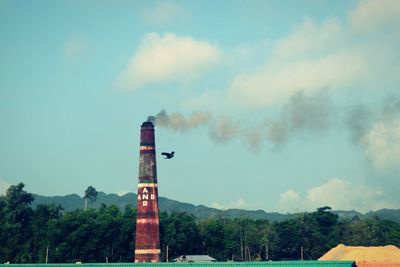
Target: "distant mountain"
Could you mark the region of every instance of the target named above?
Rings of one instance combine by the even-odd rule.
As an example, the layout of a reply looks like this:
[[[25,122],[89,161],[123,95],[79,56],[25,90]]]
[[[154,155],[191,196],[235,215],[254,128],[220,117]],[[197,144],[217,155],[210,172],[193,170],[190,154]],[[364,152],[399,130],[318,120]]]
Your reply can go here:
[[[354,219],[352,218],[357,217],[360,219],[371,218],[376,216],[383,220],[389,220],[394,221],[400,223],[400,209],[381,209],[381,210],[366,212],[368,213],[363,214],[354,210],[350,211],[331,211],[336,214],[342,219]]]
[[[258,219],[267,219],[272,222],[279,222],[288,219],[295,214],[283,214],[275,212],[267,212],[263,210],[249,210],[235,209],[221,210],[200,205],[196,206],[188,203],[184,203],[163,197],[159,197],[159,201],[160,211],[171,213],[172,212],[187,212],[193,214],[196,218],[200,220],[216,218],[247,218],[255,220]],[[52,197],[33,194],[35,199],[31,206],[35,209],[37,205],[44,204],[54,203],[62,206],[65,211],[70,211],[84,208],[84,201],[78,194],[72,194],[64,196],[54,196]],[[115,194],[106,194],[103,192],[98,192],[97,198],[96,202],[88,204],[90,208],[99,208],[103,202],[107,206],[114,204],[122,210],[124,209],[127,204],[136,207],[137,194],[132,193],[128,193],[122,196]],[[338,215],[340,219],[351,219],[356,216],[361,219],[377,216],[382,219],[392,220],[400,223],[400,209],[384,209],[363,214],[354,210],[350,211],[331,211]]]
[[[400,222],[400,209],[382,209],[380,210],[366,213],[365,216],[366,217],[368,218],[376,216],[380,218],[381,219],[391,220],[393,221]]]
[[[251,219],[267,219],[271,221],[281,221],[286,219],[287,215],[273,212],[269,213],[262,210],[245,210],[235,209],[221,210],[200,205],[196,206],[188,203],[184,203],[163,197],[159,197],[159,201],[160,211],[164,211],[169,213],[174,212],[187,212],[192,214],[197,218],[201,220],[215,218],[232,218],[245,217]],[[54,203],[62,206],[65,211],[71,211],[77,209],[82,209],[84,206],[84,201],[78,194],[72,194],[64,196],[55,196],[51,197],[34,194],[34,201],[31,206],[34,208],[41,204],[45,204]],[[136,207],[137,195],[133,193],[128,193],[122,196],[119,196],[115,194],[106,194],[103,192],[98,192],[97,198],[96,202],[88,204],[90,208],[99,208],[103,202],[106,206],[114,204],[122,210],[124,209],[127,204]]]

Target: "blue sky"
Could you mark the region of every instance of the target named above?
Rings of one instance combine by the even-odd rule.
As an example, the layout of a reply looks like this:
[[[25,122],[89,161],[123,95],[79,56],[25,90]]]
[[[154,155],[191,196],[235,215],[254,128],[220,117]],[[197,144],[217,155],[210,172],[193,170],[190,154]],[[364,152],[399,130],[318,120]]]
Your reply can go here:
[[[35,1],[0,0],[0,193],[9,185],[24,181],[27,191],[44,195],[82,194],[89,184],[106,193],[136,192],[137,185],[140,124],[150,116],[155,116],[158,174],[160,195],[179,201],[225,209],[230,208],[258,209],[283,212],[308,211],[327,205],[335,209],[367,211],[383,208],[400,208],[400,162],[400,55],[397,50],[400,45],[400,4],[397,0],[335,1],[319,0],[277,1]],[[159,153],[173,150],[177,153],[173,160],[164,160]]]

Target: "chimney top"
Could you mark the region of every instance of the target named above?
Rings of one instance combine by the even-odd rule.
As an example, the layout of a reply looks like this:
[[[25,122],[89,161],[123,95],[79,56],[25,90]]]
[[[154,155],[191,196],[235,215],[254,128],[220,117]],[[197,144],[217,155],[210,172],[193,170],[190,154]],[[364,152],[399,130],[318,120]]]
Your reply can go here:
[[[148,127],[154,128],[154,126],[152,122],[148,121],[144,122],[143,123],[141,126],[142,128],[145,127],[147,128]]]

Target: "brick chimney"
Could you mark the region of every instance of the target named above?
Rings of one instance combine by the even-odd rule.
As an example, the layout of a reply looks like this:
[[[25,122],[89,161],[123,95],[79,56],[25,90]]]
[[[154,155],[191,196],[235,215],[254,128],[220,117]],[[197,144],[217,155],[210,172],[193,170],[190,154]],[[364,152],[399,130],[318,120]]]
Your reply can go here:
[[[152,122],[144,122],[141,127],[140,144],[139,169],[137,203],[136,237],[135,246],[135,262],[160,262],[160,257],[159,223],[158,210],[158,187],[157,180],[156,157],[154,130],[154,126]]]

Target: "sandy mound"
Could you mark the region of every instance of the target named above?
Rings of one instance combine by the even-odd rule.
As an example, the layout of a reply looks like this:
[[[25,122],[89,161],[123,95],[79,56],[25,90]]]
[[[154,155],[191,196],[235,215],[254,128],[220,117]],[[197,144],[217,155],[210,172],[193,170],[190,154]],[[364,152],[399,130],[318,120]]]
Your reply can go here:
[[[365,263],[373,262],[380,263],[391,263],[400,264],[400,249],[392,245],[372,247],[351,246],[347,246],[340,244],[323,255],[319,260],[352,260],[358,263],[364,262]]]

